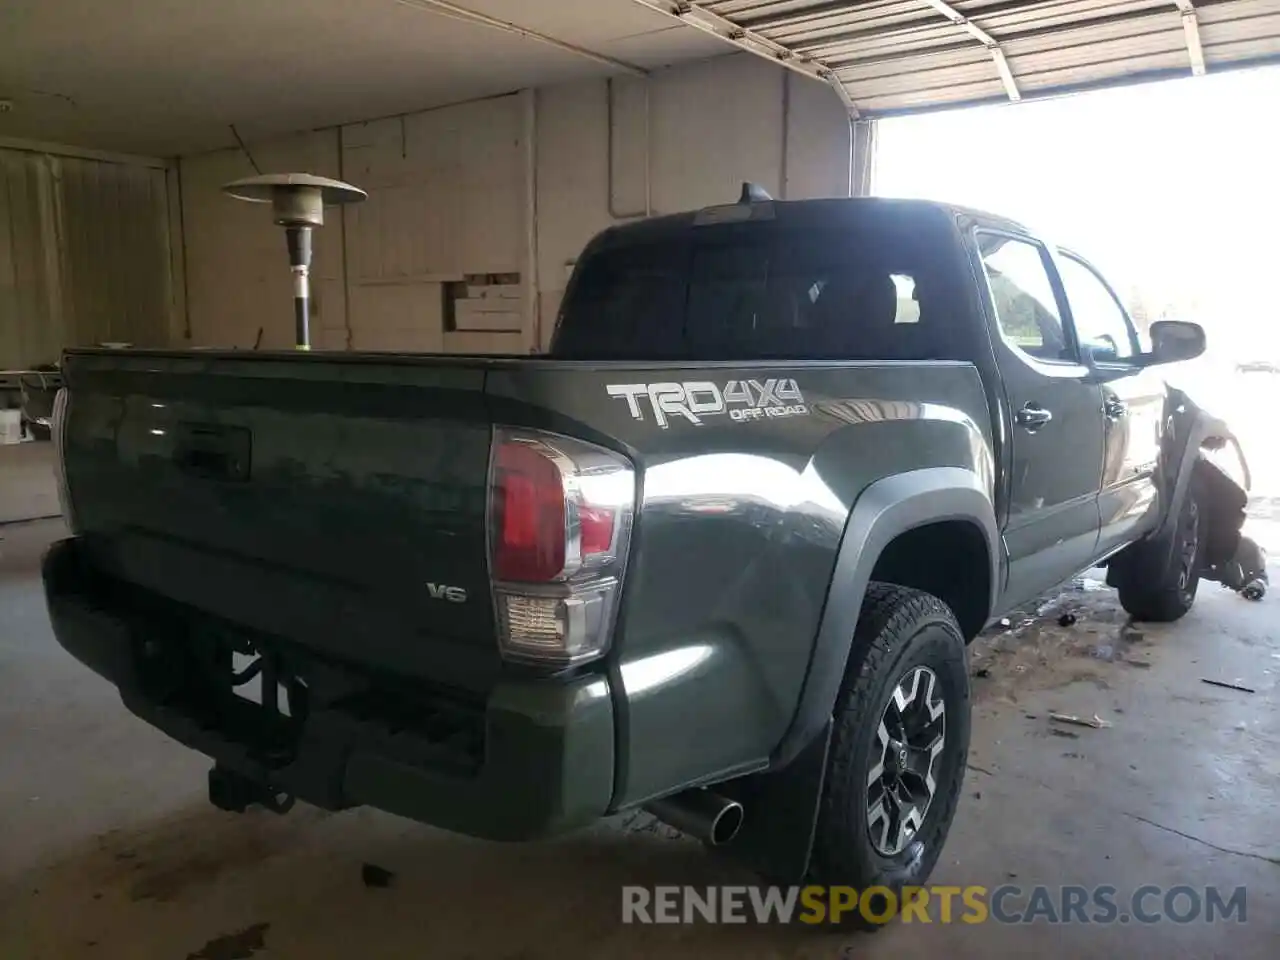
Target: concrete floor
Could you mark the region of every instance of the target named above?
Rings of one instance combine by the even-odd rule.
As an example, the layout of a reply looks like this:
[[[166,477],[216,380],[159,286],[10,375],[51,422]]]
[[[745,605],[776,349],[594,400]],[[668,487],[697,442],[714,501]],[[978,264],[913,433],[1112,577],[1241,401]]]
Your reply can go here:
[[[56,516],[60,513],[53,473],[54,445],[48,442],[27,442],[22,444],[0,446],[0,524],[42,517]]]
[[[893,925],[874,936],[733,926],[622,926],[619,887],[627,883],[708,885],[745,879],[644,818],[611,823],[556,842],[515,846],[482,844],[363,809],[332,816],[300,807],[288,816],[222,814],[204,801],[205,763],[129,717],[109,688],[56,648],[47,625],[37,574],[39,552],[61,532],[55,521],[0,528],[0,958],[230,960],[243,957],[360,958],[770,957],[783,958],[1110,958],[1120,956],[1271,958],[1280,939],[1280,712],[1276,705],[1280,665],[1280,592],[1254,605],[1210,583],[1187,619],[1170,628],[1126,630],[1109,591],[1069,591],[1037,622],[981,639],[974,649],[976,711],[970,771],[955,827],[934,881],[955,884],[1112,884],[1124,895],[1142,884],[1247,887],[1247,922],[1139,925]],[[1050,710],[1106,718],[1113,726],[1096,730],[1051,724]],[[369,861],[395,873],[388,889],[364,887],[360,867]],[[1253,695],[1204,685],[1202,677],[1244,681]],[[1078,623],[1062,630],[1054,623],[1060,610],[1076,611]]]

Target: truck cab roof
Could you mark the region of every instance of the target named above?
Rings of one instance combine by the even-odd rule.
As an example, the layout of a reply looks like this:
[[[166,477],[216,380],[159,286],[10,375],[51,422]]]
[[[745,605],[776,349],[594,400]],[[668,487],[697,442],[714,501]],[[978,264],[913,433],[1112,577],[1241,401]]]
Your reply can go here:
[[[662,215],[608,228],[597,239],[602,246],[648,241],[655,237],[705,225],[757,220],[772,221],[792,227],[823,229],[837,228],[848,218],[870,210],[923,223],[957,223],[980,226],[1020,235],[1034,235],[1034,231],[1026,225],[1007,217],[975,208],[932,200],[878,197],[858,197],[793,200],[759,199],[704,207],[698,210]]]

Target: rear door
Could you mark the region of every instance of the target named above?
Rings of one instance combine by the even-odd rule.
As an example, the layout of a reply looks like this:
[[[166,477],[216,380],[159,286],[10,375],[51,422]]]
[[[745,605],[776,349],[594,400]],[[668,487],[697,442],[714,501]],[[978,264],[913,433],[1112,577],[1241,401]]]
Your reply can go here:
[[[1008,602],[1013,605],[1033,598],[1089,564],[1096,548],[1099,526],[1097,495],[1102,465],[1104,438],[1101,391],[1082,362],[1065,313],[1050,254],[1042,244],[1032,238],[980,228],[975,235],[993,306],[992,339],[1004,385],[1011,424],[1005,541],[1009,556]]]
[[[1101,529],[1097,552],[1103,556],[1141,535],[1157,518],[1156,472],[1159,458],[1165,386],[1161,375],[1136,365],[1140,347],[1134,326],[1111,288],[1094,268],[1074,253],[1059,251],[1058,264],[1073,323],[1086,360],[1095,370],[1100,384],[1105,424],[1105,454],[1101,472],[1099,502]]]

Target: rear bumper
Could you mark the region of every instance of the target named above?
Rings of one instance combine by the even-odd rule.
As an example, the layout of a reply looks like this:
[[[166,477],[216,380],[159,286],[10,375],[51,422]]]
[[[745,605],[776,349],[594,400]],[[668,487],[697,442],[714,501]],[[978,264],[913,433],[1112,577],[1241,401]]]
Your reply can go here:
[[[128,710],[185,745],[254,780],[328,810],[365,804],[439,827],[487,839],[520,840],[553,834],[589,823],[608,811],[613,789],[614,725],[607,681],[597,676],[567,681],[500,680],[483,704],[434,708],[433,690],[399,689],[400,706],[390,721],[382,710],[385,701],[372,686],[361,693],[362,707],[353,707],[351,698],[320,699],[289,729],[287,750],[265,756],[242,714],[262,712],[237,700],[211,699],[203,685],[191,685],[199,665],[186,648],[196,614],[181,622],[169,611],[143,603],[96,573],[85,561],[75,538],[55,543],[45,557],[43,571],[48,607],[56,638],[69,653],[118,687]],[[326,682],[342,681],[342,665],[322,666]],[[404,703],[412,705],[412,719],[405,720]]]

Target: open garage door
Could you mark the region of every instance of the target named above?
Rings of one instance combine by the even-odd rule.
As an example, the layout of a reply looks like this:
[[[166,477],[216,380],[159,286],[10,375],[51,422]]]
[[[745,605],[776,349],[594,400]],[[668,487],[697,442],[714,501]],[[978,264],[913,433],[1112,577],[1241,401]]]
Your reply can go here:
[[[1275,0],[877,0],[719,0],[704,2],[636,1],[791,68],[831,83],[856,115],[874,116],[1053,95],[1096,87],[1274,61],[1280,54],[1280,3]]]

